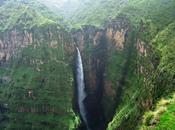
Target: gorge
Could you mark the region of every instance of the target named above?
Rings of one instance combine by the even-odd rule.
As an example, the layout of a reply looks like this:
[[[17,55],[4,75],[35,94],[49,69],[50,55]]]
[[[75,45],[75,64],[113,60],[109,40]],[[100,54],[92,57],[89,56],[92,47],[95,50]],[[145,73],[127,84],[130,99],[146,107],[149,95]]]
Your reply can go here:
[[[131,0],[133,1],[125,0],[83,0],[58,1],[50,0],[1,0],[0,3],[0,130],[170,130],[175,130],[175,106],[175,55],[174,51],[175,47],[175,17],[174,13],[175,5],[175,0]],[[63,3],[57,6],[59,2]]]

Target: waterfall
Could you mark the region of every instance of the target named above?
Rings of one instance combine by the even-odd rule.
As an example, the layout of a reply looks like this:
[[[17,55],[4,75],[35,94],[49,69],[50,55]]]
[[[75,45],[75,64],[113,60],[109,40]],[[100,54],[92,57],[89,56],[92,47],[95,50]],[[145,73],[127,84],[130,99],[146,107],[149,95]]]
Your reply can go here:
[[[84,103],[85,98],[86,98],[85,86],[84,81],[84,75],[82,61],[80,52],[78,48],[76,46],[77,51],[77,55],[76,68],[76,78],[77,82],[78,98],[78,103],[81,116],[88,130],[89,130],[88,125],[88,123],[86,117],[86,111]]]

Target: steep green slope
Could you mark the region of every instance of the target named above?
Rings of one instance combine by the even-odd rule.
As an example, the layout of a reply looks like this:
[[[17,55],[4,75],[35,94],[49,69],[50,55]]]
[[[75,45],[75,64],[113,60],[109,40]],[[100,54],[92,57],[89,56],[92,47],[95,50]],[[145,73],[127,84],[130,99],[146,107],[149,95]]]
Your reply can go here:
[[[142,1],[134,0],[136,1],[131,1],[126,7],[121,9],[121,13],[125,15],[130,18],[131,22],[137,27],[139,28],[140,25],[142,25],[144,29],[145,33],[142,34],[142,40],[146,41],[148,42],[154,38],[156,34],[169,24],[174,21],[175,17],[173,11],[175,7],[175,2],[172,0],[165,1],[163,0],[150,0],[148,1],[144,0],[140,0]]]
[[[12,129],[17,130],[21,129],[42,130],[56,130],[61,129],[66,130],[75,128],[75,124],[77,119],[72,109],[73,83],[73,79],[72,70],[67,61],[66,55],[64,55],[64,61],[63,58],[62,51],[60,47],[54,48],[50,48],[47,44],[43,43],[43,45],[34,48],[34,46],[30,46],[24,49],[16,59],[15,57],[12,61],[12,71],[10,72],[11,76],[11,80],[7,88],[7,85],[3,94],[6,98],[6,102],[8,103],[9,111],[8,113],[9,121],[6,129]]]
[[[16,1],[12,0],[7,0],[9,1],[4,2],[3,6],[0,7],[0,24],[1,22],[0,31],[3,32],[11,29],[15,26],[18,26],[19,28],[23,27],[23,29],[31,29],[34,27],[39,27],[46,26],[49,24],[54,24],[58,23],[60,26],[64,26],[65,25],[65,21],[61,17],[57,16],[45,6],[35,1],[24,1],[20,0]]]
[[[174,35],[175,37],[174,30],[175,26],[174,22],[170,24],[166,27],[166,28],[159,32],[156,36],[152,41],[153,45],[159,50],[160,54],[160,63],[157,69],[158,74],[156,83],[157,85],[157,92],[154,94],[158,97],[163,94],[164,99],[159,99],[155,101],[159,101],[158,102],[155,108],[151,111],[147,112],[144,114],[142,124],[140,129],[145,130],[173,130],[175,129],[174,118],[174,110],[175,112],[174,103],[174,95],[171,94],[172,90],[173,92],[175,91],[174,87],[175,79],[174,80],[175,70],[174,68],[175,64],[175,56],[174,52],[175,46],[175,42]]]
[[[0,129],[5,130],[61,130],[75,129],[79,123],[79,119],[72,110],[72,102],[74,89],[73,86],[73,74],[70,62],[72,60],[72,56],[65,49],[71,41],[69,41],[70,37],[64,28],[64,24],[57,24],[63,21],[57,21],[58,19],[44,6],[33,1],[21,1],[23,0],[16,1],[10,0],[3,4],[0,8],[1,25],[0,28],[1,53],[11,52],[10,58],[6,61],[1,60],[0,73],[1,84],[0,85]]]
[[[175,95],[169,94],[171,95],[167,96],[159,101],[158,102],[156,105],[156,109],[155,107],[153,110],[146,112],[145,113],[143,117],[143,124],[140,128],[140,130],[174,130],[175,128],[175,99]]]
[[[174,16],[175,0],[143,0],[121,1],[112,0],[108,1],[99,0],[97,1],[88,1],[86,6],[80,9],[73,17],[73,27],[80,27],[81,25],[88,24],[98,26],[102,26],[107,21],[111,19],[117,19],[123,16],[127,17],[129,21],[132,26],[133,34],[136,35],[128,34],[133,37],[132,43],[136,46],[143,46],[144,51],[146,51],[146,54],[140,54],[140,49],[132,60],[130,65],[128,64],[129,71],[126,80],[126,84],[122,87],[123,91],[121,95],[121,99],[116,111],[116,114],[113,119],[108,126],[108,130],[119,129],[135,129],[141,116],[145,110],[151,108],[153,104],[157,101],[157,98],[161,97],[165,92],[168,93],[174,90],[174,76],[174,61],[175,61],[173,52],[174,48],[174,32],[173,34],[175,15]],[[116,74],[112,73],[114,72],[118,73],[120,64],[118,64],[120,57],[111,51],[112,55],[107,69],[109,78],[114,84],[112,85],[117,87],[116,82]]]
[[[82,6],[84,7],[87,0],[81,1],[83,0],[58,0],[60,1],[54,0],[36,0],[44,4],[45,5],[56,14],[62,15],[65,18],[69,20],[70,20],[70,17],[79,10],[79,8],[83,7]]]
[[[111,96],[102,97],[105,114],[109,122],[107,130],[113,130],[118,129],[125,130],[144,129],[142,130],[150,129],[157,130],[174,129],[174,102],[174,98],[168,99],[168,103],[165,109],[159,106],[155,108],[155,104],[162,97],[174,91],[175,77],[175,51],[174,53],[175,45],[175,17],[174,13],[175,5],[175,0],[116,0],[98,0],[94,1],[90,0],[86,0],[82,7],[74,14],[72,13],[68,14],[73,28],[81,27],[83,25],[93,25],[101,27],[110,20],[111,24],[116,22],[116,26],[120,25],[120,19],[127,19],[130,32],[126,34],[129,41],[125,41],[129,46],[122,51],[117,49],[108,43],[108,59],[105,64],[105,78],[112,84],[108,85],[116,92],[108,91],[115,93]],[[67,44],[72,42],[70,36],[62,28],[69,26],[63,19],[58,17],[44,6],[36,1],[27,1],[21,0],[15,1],[11,0],[4,3],[0,3],[0,27],[1,37],[5,37],[11,30],[16,29],[23,33],[26,31],[31,32],[34,40],[33,44],[21,50],[18,54],[11,58],[8,68],[1,67],[0,72],[2,79],[8,82],[2,82],[0,92],[0,116],[1,125],[0,129],[20,129],[45,130],[53,129],[57,130],[62,129],[74,129],[79,124],[79,120],[74,113],[72,109],[73,85],[73,74],[71,67],[72,56],[65,49]],[[97,33],[92,33],[93,29],[87,26],[82,37],[78,34],[77,38],[81,44],[83,37],[86,44],[82,45],[88,53],[84,53],[83,57],[88,57],[91,53],[91,46],[93,42],[95,47],[101,32]],[[111,121],[110,120],[113,113],[113,103],[116,108],[116,112]],[[120,30],[118,36],[122,31],[122,26],[116,31]],[[74,50],[67,47],[70,52]],[[4,117],[10,120],[4,121]],[[91,33],[97,35],[93,37]],[[151,112],[144,112],[151,110]],[[144,119],[142,122],[142,115]]]
[[[72,16],[70,20],[72,21],[73,28],[74,27],[80,27],[82,25],[91,25],[100,26],[104,24],[106,22],[113,18],[118,14],[120,9],[126,4],[128,0],[98,0],[94,1],[90,0],[87,0],[84,6],[79,8]]]
[[[173,12],[175,6],[175,2],[172,0],[167,1],[159,0],[153,0],[147,1],[143,0],[141,1],[133,1],[129,3],[126,7],[121,10],[121,14],[126,16],[130,19],[131,23],[135,26],[137,34],[137,38],[138,38],[144,41],[144,47],[147,53],[146,56],[139,56],[137,60],[139,64],[137,65],[144,68],[141,74],[138,73],[135,78],[128,78],[132,81],[128,81],[131,83],[122,94],[122,99],[121,103],[117,109],[116,114],[112,122],[108,125],[108,129],[111,130],[118,128],[119,129],[135,129],[135,122],[138,122],[140,116],[145,109],[149,109],[153,104],[153,103],[157,101],[157,98],[164,94],[174,91],[174,82],[175,80],[173,76],[174,74],[174,63],[175,59],[174,54],[174,31],[173,33],[174,27],[174,23],[175,18]],[[129,100],[125,97],[130,97]],[[126,101],[128,100],[128,104]]]

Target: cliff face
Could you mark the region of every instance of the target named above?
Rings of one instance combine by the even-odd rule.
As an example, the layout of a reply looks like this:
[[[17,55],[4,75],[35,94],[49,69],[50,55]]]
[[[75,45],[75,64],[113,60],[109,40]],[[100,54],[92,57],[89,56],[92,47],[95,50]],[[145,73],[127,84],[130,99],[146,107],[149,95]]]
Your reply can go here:
[[[40,130],[47,129],[56,130],[61,129],[65,130],[70,129],[74,129],[79,123],[79,119],[72,110],[73,86],[73,74],[71,66],[71,63],[73,59],[73,53],[74,47],[71,43],[70,33],[69,35],[62,26],[38,13],[38,11],[30,8],[27,3],[8,1],[0,10],[2,27],[0,25],[0,60],[1,64],[0,69],[0,83],[0,98],[1,96],[0,105],[0,129],[12,129],[16,130],[23,129],[35,129]]]
[[[128,68],[127,68],[130,63],[129,59],[132,57],[131,52],[133,44],[130,40],[132,40],[128,36],[131,30],[128,20],[124,17],[122,17],[117,20],[111,22],[106,25],[104,29],[99,29],[93,26],[86,26],[80,30],[72,31],[72,36],[76,45],[80,48],[82,55],[85,76],[85,80],[86,90],[88,95],[86,101],[87,108],[88,112],[88,118],[90,121],[90,125],[94,128],[98,129],[98,127],[102,127],[103,130],[106,126],[105,122],[106,123],[111,119],[120,100],[121,92],[126,80]]]
[[[5,124],[7,125],[2,125],[2,129],[6,128],[11,129],[45,129],[47,126],[47,129],[59,129],[64,127],[65,130],[74,128],[77,120],[75,115],[72,109],[73,87],[73,76],[72,69],[70,65],[73,57],[71,56],[73,48],[68,33],[63,30],[58,30],[56,25],[50,25],[44,28],[34,28],[31,30],[26,31],[26,30],[17,31],[16,28],[11,31],[7,31],[2,34],[1,41],[1,68],[2,72],[5,71],[1,76],[1,91],[5,92],[0,95],[2,98],[0,102],[2,107],[1,111],[4,116],[2,116],[1,124]],[[45,120],[40,120],[44,114],[45,116]],[[5,111],[6,109],[10,115],[7,115]],[[62,120],[62,124],[55,122],[60,122],[60,118]],[[66,93],[60,93],[63,89]],[[65,40],[64,34],[68,38]],[[70,125],[67,125],[67,122],[70,122]],[[28,123],[33,124],[27,126]],[[63,104],[66,102],[65,106]],[[62,104],[61,106],[58,104]]]
[[[87,117],[90,122],[90,126],[95,129],[104,129],[112,118],[116,108],[120,101],[121,92],[125,82],[127,73],[131,49],[133,45],[129,40],[128,34],[131,30],[128,20],[124,17],[122,17],[105,25],[105,29],[99,29],[93,26],[86,26],[81,30],[72,31],[71,35],[63,30],[58,30],[56,25],[53,24],[43,27],[24,30],[14,26],[13,29],[1,33],[0,44],[1,42],[1,68],[5,65],[14,66],[12,69],[12,76],[5,75],[1,78],[3,79],[8,76],[8,83],[14,91],[10,91],[7,95],[10,96],[10,103],[8,100],[8,108],[10,112],[15,114],[9,118],[11,125],[13,120],[17,120],[17,125],[21,120],[17,112],[20,112],[25,118],[29,114],[36,113],[36,118],[40,117],[39,113],[47,113],[48,115],[52,113],[59,114],[63,107],[57,107],[51,104],[46,104],[42,101],[43,97],[36,89],[38,83],[44,87],[45,95],[50,92],[51,92],[57,88],[57,84],[64,85],[67,89],[67,94],[73,95],[70,89],[72,76],[71,74],[70,67],[73,61],[72,56],[75,55],[75,49],[72,40],[79,48],[82,55],[85,77],[85,83],[88,95],[86,101],[85,101],[88,112],[88,116]],[[29,103],[37,99],[42,103],[40,105],[30,106]],[[24,86],[24,90],[18,90],[22,93],[17,96],[17,86],[21,86],[21,82]],[[51,77],[55,75],[55,71],[62,75],[61,77],[52,79]],[[70,105],[72,96],[65,99],[60,98],[64,102],[69,102]],[[52,90],[47,90],[51,83],[55,88]],[[48,130],[54,125],[48,120],[49,125]],[[34,124],[39,121],[32,119],[30,122]],[[68,113],[65,111],[66,115],[71,117],[73,113]],[[15,102],[22,98],[22,99],[19,103],[15,104],[11,101]],[[69,81],[66,87],[64,80],[70,80]],[[42,77],[47,73],[49,73],[48,77]],[[53,66],[58,63],[59,68]],[[21,101],[25,101],[25,104],[21,105]],[[11,97],[11,95],[16,95],[16,98]],[[22,74],[17,76],[17,72]],[[60,93],[59,97],[55,97],[57,100],[61,95]],[[67,105],[67,109],[72,107]],[[67,68],[68,72],[63,71]],[[14,129],[18,128],[15,124]],[[27,73],[31,70],[31,74]],[[23,124],[27,123],[27,119]],[[40,127],[44,127],[44,123]],[[53,128],[57,129],[57,125]],[[20,125],[19,128],[24,126]],[[13,127],[9,126],[7,127],[11,128]],[[47,67],[51,69],[46,69]],[[72,123],[72,128],[74,127]]]
[[[50,14],[50,12],[42,12],[45,7],[41,6],[31,6],[31,2],[19,0],[16,7],[16,1],[10,0],[7,4],[1,3],[4,7],[0,8],[0,23],[3,23],[0,27],[0,90],[0,129],[12,129],[17,130],[21,129],[54,130],[62,129],[64,130],[77,128],[81,123],[79,119],[74,112],[78,113],[78,109],[76,101],[76,84],[73,76],[75,49],[74,43],[80,50],[82,57],[85,76],[85,83],[87,95],[85,103],[88,112],[87,117],[90,126],[95,130],[101,130],[105,129],[112,130],[116,129],[127,130],[135,130],[137,125],[142,123],[142,116],[146,110],[150,109],[160,97],[174,91],[174,33],[173,33],[175,26],[174,21],[174,1],[170,0],[165,4],[165,0],[150,0],[151,4],[148,5],[146,0],[142,0],[139,4],[125,1],[119,5],[128,4],[115,19],[108,22],[101,29],[91,25],[83,26],[82,29],[75,29],[70,32],[66,32],[61,25],[58,25],[52,18],[42,14]],[[144,127],[153,128],[149,125],[154,125],[154,118],[148,117],[143,118],[149,122],[143,122]],[[165,13],[167,17],[171,17],[171,19],[165,18],[160,16],[160,12]],[[112,8],[112,10],[109,16],[112,16],[114,12],[119,12]],[[110,3],[109,7],[116,6],[111,3],[116,3],[115,0]],[[102,20],[106,19],[106,15],[101,14],[103,16]],[[97,12],[104,6],[97,8]],[[92,12],[95,19],[98,17]],[[95,6],[100,6],[101,1]],[[104,3],[105,8],[109,3]],[[153,8],[158,6],[162,8]],[[105,21],[97,21],[101,23]],[[96,21],[91,22],[96,24]],[[107,11],[102,9],[103,12]]]
[[[9,58],[17,53],[17,50],[19,50],[28,46],[29,45],[33,44],[33,43],[37,44],[41,44],[44,39],[45,36],[46,40],[52,34],[49,34],[49,32],[44,32],[44,30],[43,28],[43,32],[42,32],[39,34],[36,35],[36,33],[38,30],[39,29],[29,30],[22,30],[15,28],[14,29],[6,31],[6,32],[1,33],[0,44],[1,53],[0,54],[0,60],[1,62],[5,62],[9,60]],[[35,38],[38,36],[37,35],[40,37],[39,38]],[[45,28],[49,30],[49,28]],[[35,31],[35,34],[34,32]]]
[[[75,30],[69,33],[64,30],[57,29],[57,25],[48,25],[47,27],[37,28],[33,28],[30,30],[18,30],[15,26],[12,30],[1,33],[1,67],[7,64],[11,67],[13,72],[11,76],[5,75],[1,78],[9,81],[0,86],[8,86],[7,89],[12,89],[4,96],[9,98],[1,101],[3,113],[7,110],[13,115],[9,117],[5,115],[2,119],[9,119],[9,123],[8,128],[14,128],[15,129],[24,128],[28,122],[33,124],[36,129],[39,122],[40,129],[47,127],[49,129],[58,129],[62,127],[72,129],[76,127],[79,123],[78,119],[72,110],[73,86],[73,74],[72,70],[73,58],[75,54],[75,48],[73,42],[81,51],[84,69],[86,90],[88,95],[85,101],[88,113],[87,118],[89,121],[89,125],[94,129],[135,129],[136,123],[140,118],[144,111],[151,108],[155,101],[154,97],[158,97],[158,92],[155,92],[159,84],[154,77],[158,78],[157,67],[160,61],[156,51],[149,45],[141,39],[130,24],[129,20],[125,16],[121,17],[118,17],[117,20],[107,23],[103,29],[99,29],[93,26],[84,26],[83,29]],[[56,114],[56,122],[49,120],[45,120],[42,122],[38,121],[45,113],[49,118],[51,114]],[[16,124],[20,124],[22,121],[18,113],[19,113],[23,116],[25,120],[21,125],[17,126],[12,122],[17,119]],[[65,118],[62,123],[62,125],[56,124],[63,118]],[[34,114],[37,116],[28,118],[28,116]],[[61,106],[58,104],[63,104],[67,101],[67,104]],[[159,91],[160,95],[164,89],[163,88]],[[67,121],[71,122],[70,126],[67,125]],[[78,111],[77,104],[74,110]],[[148,93],[144,95],[144,91],[148,91]],[[63,89],[66,93],[62,93]],[[15,98],[11,96],[15,94]],[[66,96],[67,94],[67,98],[61,98]],[[109,122],[114,118],[113,122]],[[26,129],[30,128],[29,125]]]

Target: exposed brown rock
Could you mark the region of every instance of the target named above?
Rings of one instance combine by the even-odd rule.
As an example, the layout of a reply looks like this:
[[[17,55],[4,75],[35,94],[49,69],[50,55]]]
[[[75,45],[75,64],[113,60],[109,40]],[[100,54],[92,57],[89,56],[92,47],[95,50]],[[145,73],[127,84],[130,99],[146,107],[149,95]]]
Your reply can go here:
[[[123,49],[124,48],[125,38],[125,31],[123,29],[120,31],[116,31],[114,35],[115,43],[116,47],[120,49]]]
[[[147,56],[147,49],[145,44],[142,40],[138,39],[137,42],[136,46],[137,44],[137,47],[136,47],[140,55]]]
[[[113,28],[109,27],[111,28],[107,28],[107,32],[106,33],[107,37],[111,40],[113,39]]]
[[[116,49],[122,49],[120,50],[124,49],[125,40],[125,36],[128,29],[122,29],[124,28],[120,29],[117,29],[110,27],[108,29],[107,27],[106,34],[107,38],[112,41],[114,41],[114,43],[116,47]]]

